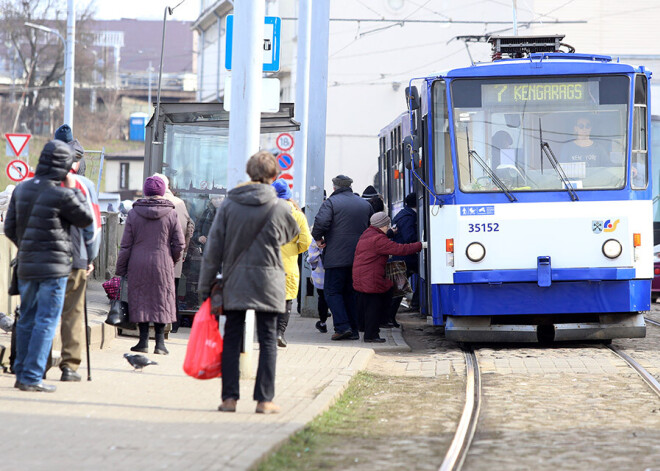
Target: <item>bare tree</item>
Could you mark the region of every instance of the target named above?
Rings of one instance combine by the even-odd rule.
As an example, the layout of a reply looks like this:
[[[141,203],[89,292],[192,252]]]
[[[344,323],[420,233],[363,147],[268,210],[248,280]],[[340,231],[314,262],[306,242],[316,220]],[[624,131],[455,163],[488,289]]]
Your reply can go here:
[[[19,121],[27,123],[28,128],[32,128],[42,108],[58,108],[60,117],[64,91],[64,47],[54,34],[38,30],[25,26],[26,22],[39,24],[58,30],[62,36],[66,38],[66,26],[67,4],[66,0],[0,0],[0,33],[5,44],[11,46],[0,52],[6,61],[14,61],[19,65],[18,77],[23,86],[19,96],[20,100],[14,118],[14,129]],[[93,17],[93,2],[83,8],[79,8],[77,15],[76,42],[76,79],[83,78],[89,73],[89,67],[85,67],[89,54],[85,54],[85,46],[91,43],[91,35],[86,32],[85,23]],[[77,62],[80,55],[81,63]]]

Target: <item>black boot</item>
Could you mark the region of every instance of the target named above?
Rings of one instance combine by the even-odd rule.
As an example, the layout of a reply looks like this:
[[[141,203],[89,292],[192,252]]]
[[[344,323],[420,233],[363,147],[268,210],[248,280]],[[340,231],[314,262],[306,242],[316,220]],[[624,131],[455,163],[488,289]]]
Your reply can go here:
[[[140,340],[139,340],[138,344],[131,348],[130,350],[135,352],[146,353],[148,352],[149,327],[149,322],[140,322],[138,324]]]
[[[166,355],[170,353],[165,346],[164,337],[164,331],[165,323],[154,323],[155,334],[156,342],[154,353],[157,354]]]

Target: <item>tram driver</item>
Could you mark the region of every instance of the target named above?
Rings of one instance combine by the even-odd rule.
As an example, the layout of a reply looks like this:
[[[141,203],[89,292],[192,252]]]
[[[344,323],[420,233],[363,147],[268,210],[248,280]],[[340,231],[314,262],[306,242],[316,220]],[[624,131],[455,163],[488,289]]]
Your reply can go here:
[[[596,141],[591,138],[592,125],[591,120],[588,116],[582,116],[577,119],[573,129],[576,138],[566,143],[563,147],[559,159],[561,163],[573,163],[584,162],[587,167],[598,167],[611,166],[608,157],[609,153],[601,143]]]

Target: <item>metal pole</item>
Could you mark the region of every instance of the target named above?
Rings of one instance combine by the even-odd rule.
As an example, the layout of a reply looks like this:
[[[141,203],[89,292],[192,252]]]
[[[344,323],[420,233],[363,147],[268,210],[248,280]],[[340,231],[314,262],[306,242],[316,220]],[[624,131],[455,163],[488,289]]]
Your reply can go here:
[[[512,0],[513,12],[513,32],[514,36],[518,36],[518,31],[517,10],[517,0]]]
[[[328,68],[329,29],[330,0],[314,0],[311,17],[311,29],[314,33],[311,42],[310,75],[309,96],[307,157],[306,188],[306,217],[311,226],[323,200],[326,138],[327,98]],[[308,265],[303,263],[303,292],[301,296],[302,307],[301,312],[303,316],[317,316],[317,307],[312,296],[304,296],[306,289],[306,279],[311,275]]]
[[[245,165],[249,157],[259,150],[261,95],[261,84],[263,61],[263,42],[265,5],[263,0],[245,0],[234,3],[233,53],[232,61],[231,100],[232,104],[229,121],[228,177],[227,186],[231,189],[241,182],[246,180]]]
[[[305,189],[306,185],[307,159],[308,107],[308,103],[310,72],[309,66],[310,56],[311,26],[311,0],[299,0],[298,28],[297,41],[296,99],[295,104],[295,119],[302,124],[297,133],[295,151],[296,173],[293,184],[294,197],[299,203],[301,207],[305,206],[306,198]]]
[[[88,321],[87,300],[86,296],[87,292],[87,286],[85,286],[84,301],[84,317],[85,327],[86,347],[87,369],[87,380],[90,381],[92,380],[91,375],[90,350],[90,346],[89,325]]]
[[[75,0],[68,0],[67,15],[67,33],[65,53],[65,95],[64,118],[64,123],[73,128],[73,114],[74,84],[75,78],[74,73],[75,51],[75,17],[76,13]]]
[[[153,62],[149,61],[148,72],[148,103],[150,108],[152,105],[152,89],[151,85],[152,81],[152,69],[153,71],[152,63]]]
[[[259,150],[261,108],[261,84],[263,61],[263,43],[265,4],[263,0],[243,0],[234,4],[233,50],[232,55],[231,108],[229,120],[229,137],[227,187],[232,188],[246,179],[245,166],[249,157]],[[244,350],[240,358],[240,369],[242,377],[249,377],[251,371],[254,328],[254,311],[249,310],[246,315],[244,338]]]
[[[159,112],[160,106],[161,84],[163,64],[164,45],[166,26],[167,13],[172,13],[170,7],[165,7],[164,11],[162,32],[161,49],[159,70],[157,94],[157,99],[154,117],[154,129],[153,138],[151,143],[152,149],[151,156],[156,155],[156,145],[160,145],[163,143],[159,141],[159,137],[161,140],[163,136],[159,136]]]

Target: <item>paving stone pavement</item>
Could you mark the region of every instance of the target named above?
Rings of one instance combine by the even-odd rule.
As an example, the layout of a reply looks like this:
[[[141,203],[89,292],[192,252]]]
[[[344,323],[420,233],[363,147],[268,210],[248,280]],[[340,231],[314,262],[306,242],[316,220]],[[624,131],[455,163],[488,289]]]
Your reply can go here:
[[[343,391],[351,377],[367,366],[375,351],[409,351],[397,328],[380,332],[389,340],[386,344],[366,347],[362,341],[331,342],[329,333],[321,334],[314,327],[315,320],[293,315],[287,331],[288,348],[278,350],[275,402],[282,407],[283,413],[267,416],[253,413],[256,404],[252,399],[253,380],[241,380],[241,397],[236,414],[218,412],[221,379],[201,381],[187,377],[182,370],[189,329],[181,329],[166,341],[170,356],[147,355],[160,364],[145,368],[144,372],[134,372],[123,356],[137,340],[129,337],[117,337],[105,349],[92,351],[92,382],[84,381],[85,361],[79,370],[84,375],[82,383],[59,383],[59,370],[51,371],[48,382],[59,387],[55,394],[27,393],[13,388],[15,376],[0,374],[0,427],[2,431],[2,454],[0,464],[1,470],[116,469],[171,469],[220,470],[247,469],[317,415],[327,409]],[[258,345],[254,344],[253,372],[258,358]],[[104,307],[90,306],[90,311],[101,315]],[[8,335],[1,333],[0,343],[9,344]]]

